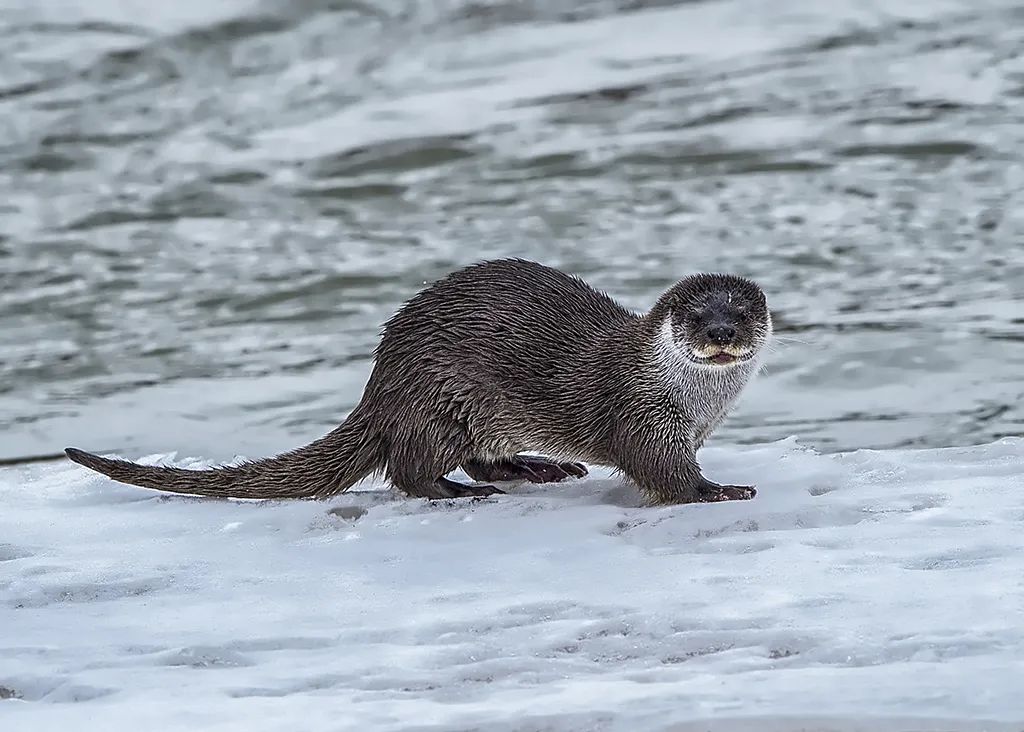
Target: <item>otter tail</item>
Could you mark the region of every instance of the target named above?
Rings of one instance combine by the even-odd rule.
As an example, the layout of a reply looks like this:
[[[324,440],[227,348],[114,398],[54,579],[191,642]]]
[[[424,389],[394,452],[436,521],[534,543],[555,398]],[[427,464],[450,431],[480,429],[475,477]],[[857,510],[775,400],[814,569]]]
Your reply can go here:
[[[269,499],[321,499],[344,491],[370,474],[382,470],[385,460],[383,438],[356,409],[337,429],[308,445],[289,452],[256,461],[204,470],[191,470],[174,467],[146,466],[123,460],[102,457],[73,448],[64,451],[69,459],[122,483],[173,493],[226,498]]]

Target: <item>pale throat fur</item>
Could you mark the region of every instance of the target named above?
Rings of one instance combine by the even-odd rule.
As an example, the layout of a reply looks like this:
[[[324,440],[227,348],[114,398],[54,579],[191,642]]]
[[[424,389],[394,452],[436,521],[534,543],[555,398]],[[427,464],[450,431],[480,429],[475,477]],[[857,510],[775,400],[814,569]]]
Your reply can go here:
[[[698,362],[692,357],[705,355],[693,353],[679,327],[674,325],[671,315],[664,318],[654,343],[654,361],[669,398],[685,407],[685,413],[693,418],[695,432],[703,439],[722,419],[745,387],[760,370],[773,332],[772,318],[768,313],[765,328],[748,348],[732,352],[739,360],[723,365]]]

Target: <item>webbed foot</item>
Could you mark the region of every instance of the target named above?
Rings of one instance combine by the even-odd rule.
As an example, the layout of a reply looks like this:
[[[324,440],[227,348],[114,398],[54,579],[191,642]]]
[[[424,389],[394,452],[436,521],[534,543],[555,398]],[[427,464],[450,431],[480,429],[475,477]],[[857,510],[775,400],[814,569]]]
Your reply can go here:
[[[518,455],[511,459],[494,462],[470,461],[464,464],[463,468],[468,475],[475,480],[488,481],[527,481],[535,483],[559,482],[571,478],[582,478],[588,474],[587,466],[576,462],[562,462],[543,457]]]
[[[481,484],[469,485],[450,480],[442,477],[435,481],[436,495],[427,496],[432,500],[437,500],[447,498],[476,497],[484,497],[495,494],[504,494],[505,492],[492,485]]]
[[[718,502],[736,500],[749,500],[755,497],[756,493],[755,487],[751,486],[723,485],[709,483],[701,486],[698,494],[700,502]]]

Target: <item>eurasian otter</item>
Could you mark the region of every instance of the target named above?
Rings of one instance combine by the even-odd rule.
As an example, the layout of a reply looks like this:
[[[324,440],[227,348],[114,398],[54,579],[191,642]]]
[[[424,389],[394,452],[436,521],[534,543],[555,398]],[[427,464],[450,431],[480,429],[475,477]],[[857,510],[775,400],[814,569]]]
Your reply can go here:
[[[145,466],[67,448],[68,458],[121,482],[179,494],[268,499],[328,497],[343,491],[372,473],[382,473],[405,494],[433,499],[501,493],[492,485],[465,485],[445,477],[460,466],[474,481],[524,480],[546,483],[587,474],[583,462],[612,466],[632,480],[652,503],[678,503],[752,498],[753,487],[720,485],[703,477],[696,458],[697,450],[722,420],[760,364],[773,329],[764,293],[753,281],[731,275],[698,274],[684,278],[663,294],[647,314],[634,314],[578,278],[521,258],[481,262],[454,272],[414,296],[386,323],[362,399],[341,426],[305,447],[257,461],[205,470]]]

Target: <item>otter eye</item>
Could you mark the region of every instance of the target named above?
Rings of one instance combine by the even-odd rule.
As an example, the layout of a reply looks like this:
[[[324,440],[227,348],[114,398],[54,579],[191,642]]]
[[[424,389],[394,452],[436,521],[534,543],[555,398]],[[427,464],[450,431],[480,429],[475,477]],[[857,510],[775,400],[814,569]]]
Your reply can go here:
[[[695,326],[702,327],[708,324],[712,318],[712,314],[707,308],[697,313],[693,321]]]

